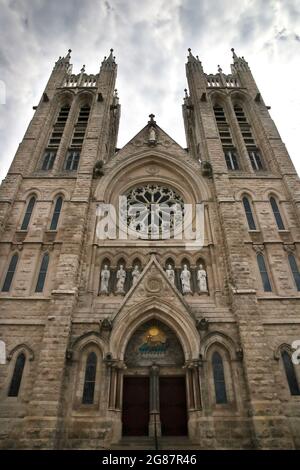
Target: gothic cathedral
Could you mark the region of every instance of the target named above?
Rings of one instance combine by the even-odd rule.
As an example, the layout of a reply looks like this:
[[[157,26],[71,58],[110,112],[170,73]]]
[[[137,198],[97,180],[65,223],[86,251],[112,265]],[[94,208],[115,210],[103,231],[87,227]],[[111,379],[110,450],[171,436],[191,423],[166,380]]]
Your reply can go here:
[[[245,59],[234,54],[230,73],[206,74],[198,57],[189,52],[186,68],[188,85],[182,107],[188,148],[182,148],[159,125],[157,115],[145,119],[145,127],[122,148],[117,148],[120,107],[116,86],[117,66],[112,49],[95,76],[86,73],[84,66],[78,74],[73,74],[70,53],[58,59],[23,139],[0,190],[0,448],[13,449],[103,449],[150,448],[158,441],[161,449],[300,449],[300,367],[299,363],[300,329],[300,181]]]

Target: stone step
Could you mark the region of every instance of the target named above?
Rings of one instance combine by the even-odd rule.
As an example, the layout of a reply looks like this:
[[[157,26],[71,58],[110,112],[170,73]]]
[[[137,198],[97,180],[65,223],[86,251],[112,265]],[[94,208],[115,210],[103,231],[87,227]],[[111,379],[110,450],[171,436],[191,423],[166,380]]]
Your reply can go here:
[[[110,450],[125,450],[129,451],[134,450],[155,450],[155,443],[154,438],[144,437],[124,437],[118,443],[111,445]],[[185,436],[170,436],[158,438],[158,450],[193,450],[199,449],[199,445],[192,442]]]

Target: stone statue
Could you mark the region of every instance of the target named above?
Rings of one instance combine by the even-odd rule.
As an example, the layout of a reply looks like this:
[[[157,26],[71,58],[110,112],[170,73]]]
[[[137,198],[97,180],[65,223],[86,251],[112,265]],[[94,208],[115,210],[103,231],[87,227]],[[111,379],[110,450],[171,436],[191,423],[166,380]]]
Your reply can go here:
[[[138,265],[136,265],[135,264],[134,269],[132,272],[132,281],[133,285],[137,285],[136,284],[141,273],[140,273]]]
[[[101,278],[100,293],[103,294],[109,294],[109,290],[108,289],[109,286],[110,272],[107,265],[104,265],[104,267],[101,272]]]
[[[124,289],[124,285],[126,280],[126,272],[124,269],[123,265],[120,265],[116,275],[117,278],[116,291],[117,294],[123,294],[125,293]]]
[[[174,285],[175,285],[175,273],[172,267],[173,266],[169,264],[167,267],[166,272],[168,280]]]
[[[207,292],[207,274],[205,269],[204,269],[202,264],[200,264],[198,269],[197,274],[198,287],[200,292]]]
[[[149,133],[149,142],[155,142],[156,140],[156,132],[154,127],[151,127]]]
[[[193,293],[191,291],[190,283],[191,275],[191,274],[186,264],[183,267],[183,269],[180,276],[182,285],[182,290],[183,294]]]

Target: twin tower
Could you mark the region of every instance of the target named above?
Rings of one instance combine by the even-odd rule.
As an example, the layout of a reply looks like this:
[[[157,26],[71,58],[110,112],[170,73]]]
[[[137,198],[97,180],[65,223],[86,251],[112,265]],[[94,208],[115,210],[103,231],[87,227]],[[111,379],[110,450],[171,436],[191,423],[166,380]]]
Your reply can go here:
[[[158,124],[152,115],[144,127],[122,148],[117,148],[120,107],[116,86],[117,65],[112,51],[104,59],[97,75],[88,75],[83,67],[78,75],[71,72],[70,53],[58,59],[0,191],[0,448],[81,449],[119,449],[141,447],[152,448],[159,439],[161,448],[199,449],[300,448],[300,372],[296,345],[300,335],[300,188],[298,176],[245,59],[234,52],[230,75],[224,74],[220,66],[216,74],[205,74],[200,60],[189,51],[186,67],[188,85],[182,109],[188,148],[181,148]],[[100,206],[104,204],[118,208],[119,197],[126,195],[128,208],[143,203],[146,209],[153,203],[203,205],[203,244],[195,249],[183,238],[98,239],[97,228]],[[163,232],[163,222],[158,218],[155,229],[159,235]],[[201,289],[199,271],[206,285]]]

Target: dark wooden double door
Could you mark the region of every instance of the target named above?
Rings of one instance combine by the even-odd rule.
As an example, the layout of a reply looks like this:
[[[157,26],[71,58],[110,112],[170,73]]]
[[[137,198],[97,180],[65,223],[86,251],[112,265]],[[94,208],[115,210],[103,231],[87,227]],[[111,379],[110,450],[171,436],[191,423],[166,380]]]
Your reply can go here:
[[[149,406],[150,398],[150,384],[149,377],[124,377],[123,392],[123,413],[122,417],[123,425],[123,435],[132,436],[148,436],[149,416],[150,410]],[[185,377],[160,377],[159,383],[160,416],[162,435],[168,436],[187,435],[187,417],[186,398]]]

